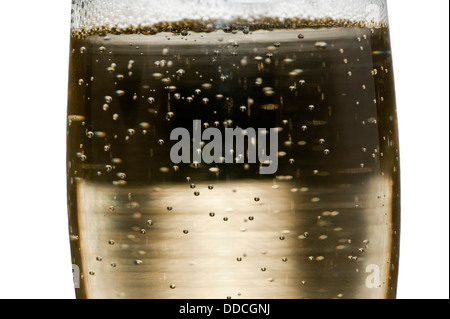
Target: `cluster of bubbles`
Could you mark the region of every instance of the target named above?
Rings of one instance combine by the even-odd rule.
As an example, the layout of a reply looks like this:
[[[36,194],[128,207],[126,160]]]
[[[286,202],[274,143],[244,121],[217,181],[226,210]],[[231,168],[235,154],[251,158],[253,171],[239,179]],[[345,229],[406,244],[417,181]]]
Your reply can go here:
[[[212,98],[204,97],[203,93],[211,89],[214,84],[207,82],[203,83],[200,87],[194,90],[191,96],[183,96],[178,92],[177,87],[172,85],[173,78],[186,76],[186,69],[179,68],[171,78],[169,73],[164,74],[164,68],[173,66],[171,60],[160,60],[155,63],[162,73],[156,72],[152,74],[153,80],[161,81],[170,97],[176,100],[184,100],[190,103],[199,102],[205,106],[212,105]],[[114,171],[113,175],[115,179],[114,185],[122,185],[127,179],[127,172],[119,172],[115,164],[120,163],[120,159],[111,158],[111,163],[105,165],[103,171],[109,173]],[[293,83],[288,88],[293,93],[306,84],[306,79],[300,78],[304,70],[290,68],[288,72],[288,77],[293,79]],[[259,67],[272,63],[274,48],[280,48],[284,44],[276,42],[267,48],[267,53],[265,57],[258,55],[253,58]],[[127,94],[126,90],[117,89],[112,94],[104,96],[100,106],[104,112],[109,112],[115,99]],[[255,78],[254,85],[260,88],[264,95],[269,98],[277,94],[276,89],[267,85],[262,77]],[[146,122],[139,123],[140,128],[126,128],[126,139],[141,133],[145,135],[152,125]],[[319,150],[326,156],[330,155],[332,151],[328,145],[328,139],[318,138],[318,144],[323,147]],[[233,127],[232,120],[222,122],[216,121],[209,123],[203,123],[204,127],[215,126]],[[189,187],[191,196],[199,197],[206,192],[201,191],[196,184],[190,182]],[[314,42],[315,48],[319,51],[330,50],[330,44],[323,41]],[[146,98],[146,105],[151,107],[158,103],[159,95],[154,94]],[[323,262],[328,257],[321,255],[313,255],[306,257],[309,262]],[[337,217],[340,213],[336,211],[326,211],[317,219],[321,219]],[[243,113],[249,112],[254,102],[250,97],[248,105],[239,105],[239,111]],[[84,122],[86,118],[81,115],[69,115],[69,122]],[[89,139],[94,139],[103,136],[99,132],[88,130],[85,135]],[[115,73],[118,68],[117,64],[113,63],[106,69],[106,73]],[[317,111],[321,107],[316,104],[309,104],[306,109],[311,112]],[[176,115],[173,111],[168,110],[165,117],[167,121],[173,120]],[[180,233],[187,235],[195,234],[195,229],[179,229]],[[108,113],[112,120],[117,122],[121,120],[121,115],[117,113],[112,114]],[[240,64],[243,68],[249,65],[249,57],[241,58]],[[377,124],[377,120],[374,116],[365,120],[364,124]],[[295,61],[291,58],[287,57],[282,60],[285,66],[289,66]],[[286,233],[276,238],[284,243],[290,240]],[[77,157],[83,162],[88,161],[86,154],[79,152]],[[77,85],[83,87],[89,83],[86,79],[78,79]],[[297,237],[303,240],[311,237],[310,232],[305,232]],[[306,132],[312,128],[308,125],[300,125],[297,129]],[[336,250],[344,250],[348,249],[348,243],[342,243],[342,245],[336,246]],[[111,142],[102,146],[105,152],[110,152],[112,148]],[[357,253],[348,256],[349,261],[359,261]],[[321,197],[310,197],[311,204],[321,202]],[[262,107],[268,110],[277,109],[277,105],[271,104]],[[291,193],[307,192],[307,189],[293,188]],[[159,138],[156,143],[160,146],[164,146],[166,142],[164,138]],[[368,245],[364,245],[358,250],[361,255],[366,252]],[[231,44],[237,56],[239,44],[236,42]],[[313,176],[322,176],[320,170],[316,169],[312,171]],[[146,260],[135,259],[134,265],[142,265]],[[301,41],[305,40],[305,35],[299,32],[296,37]],[[290,165],[296,164],[296,160],[293,156],[287,160]],[[179,33],[183,36],[189,36],[190,32],[181,29]],[[263,200],[259,197],[253,197],[254,203],[260,204]],[[176,173],[180,171],[180,166],[174,165],[171,170]],[[373,69],[370,74],[374,77],[378,75],[379,69]],[[102,46],[97,49],[99,54],[106,52],[106,48]],[[114,77],[119,81],[124,80],[124,75],[118,74]],[[141,228],[140,235],[146,235],[151,231]],[[327,240],[329,235],[319,235],[318,240]],[[218,94],[214,97],[218,100],[226,99],[224,95]],[[378,155],[378,150],[369,151],[375,159]],[[287,119],[282,121],[283,125],[287,127],[291,124]],[[108,246],[113,246],[117,243],[112,239],[108,241]],[[78,51],[82,54],[86,54],[87,48],[83,47]],[[134,62],[130,59],[127,69],[131,70]],[[168,55],[170,49],[164,48],[161,54]],[[190,167],[197,168],[201,167],[200,163],[193,163]],[[177,207],[173,206],[167,206],[167,211],[171,212]],[[237,262],[243,262],[245,256],[236,257]],[[282,257],[281,261],[285,264],[289,261],[288,257]],[[148,226],[154,225],[154,220],[146,220]],[[216,212],[209,212],[209,217],[216,218]],[[159,172],[170,172],[169,168],[161,168]],[[227,29],[222,30],[227,33],[236,31],[232,28]],[[115,207],[110,205],[109,212],[115,213]],[[207,190],[214,191],[214,185],[208,185]],[[248,216],[248,221],[255,221],[255,216]],[[363,84],[360,89],[367,91],[367,84]],[[355,74],[348,70],[347,76],[351,77]],[[229,217],[224,216],[222,221],[229,222]],[[111,262],[111,267],[117,267],[117,262]],[[264,266],[260,270],[265,273],[268,268]],[[307,286],[307,281],[301,281],[302,286]],[[222,81],[227,81],[228,77],[224,74]],[[100,262],[104,259],[99,256],[95,259]],[[335,227],[336,232],[342,231],[342,228]],[[341,54],[345,53],[344,49],[338,49]],[[348,64],[348,59],[343,59],[343,63]],[[302,142],[307,143],[299,140],[298,145],[303,146]],[[367,148],[363,148],[363,153],[368,152]],[[285,141],[286,146],[293,141]],[[172,284],[170,288],[174,290],[176,286]],[[365,167],[365,163],[361,163],[361,168]],[[242,232],[246,232],[246,228],[241,228]],[[92,270],[89,274],[93,276],[95,274]],[[269,278],[270,283],[275,280],[273,278]],[[279,153],[280,157],[288,155]],[[140,98],[135,94],[136,99]],[[172,32],[177,32],[174,28]],[[378,103],[378,99],[373,102]]]

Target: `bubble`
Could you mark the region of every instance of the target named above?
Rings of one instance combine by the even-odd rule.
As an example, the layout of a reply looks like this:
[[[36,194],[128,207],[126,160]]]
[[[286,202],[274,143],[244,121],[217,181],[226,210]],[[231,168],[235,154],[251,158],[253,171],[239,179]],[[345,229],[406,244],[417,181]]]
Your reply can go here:
[[[135,135],[135,130],[133,129],[129,129],[128,128],[127,133],[131,136]]]
[[[109,240],[108,243],[110,245],[114,245],[115,244],[114,240]]]
[[[113,120],[115,120],[115,121],[119,119],[119,115],[116,113],[112,115],[114,116],[113,117],[112,116]]]
[[[282,45],[281,44],[280,42],[276,42],[272,45],[274,45],[274,47],[278,48]]]
[[[170,289],[175,289],[176,287],[176,285],[172,284],[168,287],[170,287]]]
[[[114,206],[110,206],[109,209],[110,213],[111,212],[115,211],[115,207]]]
[[[113,168],[112,167],[111,165],[107,165],[106,164],[105,169],[107,172],[111,172]]]
[[[242,258],[241,257],[237,257],[236,261],[237,260],[239,262],[243,261],[242,260]]]
[[[212,88],[212,84],[210,83],[203,83],[202,85],[202,89],[207,90],[211,89]]]
[[[263,79],[261,78],[256,78],[255,83],[255,85],[259,86],[262,85],[263,81]]]
[[[283,63],[288,64],[290,64],[294,62],[295,61],[291,58],[285,58],[283,61]]]
[[[328,47],[328,43],[321,41],[317,42],[316,41],[315,45],[317,49],[322,50],[326,49]]]
[[[186,100],[188,103],[192,103],[193,102],[193,98],[191,97],[187,97]]]
[[[255,197],[254,200],[255,202],[259,202],[260,200],[260,198],[259,197]]]
[[[213,185],[209,185],[208,188],[209,190],[213,190],[214,188],[214,186]]]
[[[254,216],[250,216],[247,218],[251,221],[255,220],[254,219]]]
[[[163,74],[159,73],[154,73],[152,74],[153,78],[155,78],[157,80],[161,79],[163,76]]]
[[[167,167],[160,167],[159,170],[160,172],[165,173],[169,173],[170,171],[171,170]]]
[[[146,234],[146,230],[145,229],[141,229],[140,232],[141,234],[145,235]]]
[[[192,163],[192,167],[197,168],[201,167],[200,166],[200,163],[195,161]]]
[[[216,213],[213,212],[209,213],[210,218],[211,217],[214,217],[216,215],[214,214]]]
[[[168,206],[167,209],[168,211],[172,211],[173,209],[173,207],[172,206]]]
[[[91,271],[90,270],[89,275],[94,276],[95,274],[95,272]]]
[[[193,189],[197,186],[194,184],[190,184],[190,188]]]
[[[176,100],[180,100],[181,99],[181,95],[179,93],[175,93],[174,96],[174,97]]]
[[[116,174],[119,178],[123,180],[127,178],[125,177],[127,177],[125,173],[121,172],[120,172]]]
[[[161,79],[161,82],[166,85],[168,85],[172,82],[171,78],[166,77],[166,78]]]
[[[189,34],[187,30],[183,30],[179,33],[183,36],[187,36]]]
[[[200,192],[196,191],[195,193],[194,191],[194,195],[198,197],[199,195],[200,197]]]
[[[315,259],[318,261],[322,261],[325,260],[325,257],[323,256],[319,256]]]
[[[224,217],[223,219],[224,221],[228,221],[229,220],[228,217]]]
[[[172,119],[175,115],[173,112],[167,112],[166,116],[166,120],[168,120]]]
[[[94,132],[90,131],[89,130],[86,134],[87,137],[89,138],[93,138],[94,136]]]
[[[282,259],[283,262],[287,262],[288,260],[288,258],[284,257]]]
[[[324,155],[329,155],[331,151],[328,149],[326,149],[323,151]]]
[[[298,37],[300,39],[304,39],[304,35],[303,34],[299,34]]]
[[[285,240],[285,236],[280,236],[279,239],[281,240]]]
[[[83,79],[79,79],[78,82],[79,86],[82,86],[84,84],[84,80]]]
[[[118,265],[114,262],[113,261],[110,265],[111,267],[116,268],[117,266]]]
[[[83,54],[87,52],[85,51],[87,51],[85,47],[81,47],[80,49],[80,53]]]
[[[96,260],[100,262],[104,259],[103,258],[99,256],[95,258],[97,259]]]
[[[304,124],[301,128],[303,132],[304,130],[304,132],[308,130],[308,127],[305,125]]]
[[[240,109],[241,112],[246,112],[247,108],[246,106],[241,106]]]
[[[209,99],[207,98],[203,98],[202,101],[204,105],[207,105],[209,103]]]
[[[135,260],[135,265],[142,265],[143,263],[143,261],[141,260]]]
[[[146,224],[147,222],[147,225],[152,226],[153,225],[153,221],[151,220],[147,220]]]
[[[185,75],[186,71],[183,69],[178,69],[176,72],[176,74],[180,77],[184,75]]]
[[[120,97],[125,95],[125,92],[122,90],[117,90],[116,89],[115,94]]]
[[[186,229],[184,230],[183,231],[184,234],[188,234],[189,232],[190,231]]]
[[[86,161],[87,160],[87,156],[83,154],[80,156],[81,161]]]
[[[164,140],[163,139],[159,139],[158,142],[158,144],[162,146],[163,144],[164,146]]]
[[[315,106],[313,105],[309,105],[308,108],[311,112],[312,111],[315,109]]]

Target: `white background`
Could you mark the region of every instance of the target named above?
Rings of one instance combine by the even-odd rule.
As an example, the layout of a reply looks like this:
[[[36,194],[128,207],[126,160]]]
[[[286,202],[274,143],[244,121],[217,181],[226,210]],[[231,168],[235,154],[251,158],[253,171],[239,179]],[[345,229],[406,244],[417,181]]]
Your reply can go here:
[[[71,0],[47,0],[43,1],[23,0],[3,2],[0,9],[0,263],[0,298],[74,298],[68,236],[65,183],[65,135],[67,84]],[[389,0],[389,5],[400,128],[402,171],[402,241],[398,298],[449,298],[449,197],[448,193],[449,143],[449,101],[448,97],[449,39],[449,2],[445,0],[409,1]]]

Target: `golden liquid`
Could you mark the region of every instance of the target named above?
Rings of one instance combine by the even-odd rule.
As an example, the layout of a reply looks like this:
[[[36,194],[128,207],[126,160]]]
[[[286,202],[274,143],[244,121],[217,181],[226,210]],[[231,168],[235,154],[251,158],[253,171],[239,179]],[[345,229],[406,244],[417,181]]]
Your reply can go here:
[[[394,298],[396,293],[399,231],[399,169],[396,114],[388,28],[370,29],[359,26],[313,29],[254,30],[250,32],[204,32],[141,34],[98,34],[72,39],[68,120],[68,180],[70,225],[73,261],[81,270],[81,287],[76,289],[78,298],[288,298]],[[192,121],[199,119],[210,127],[279,128],[279,168],[275,175],[259,175],[259,164],[219,164],[205,165],[173,164],[170,159],[170,131],[183,126],[192,132]],[[368,284],[371,264],[379,268],[379,276]]]

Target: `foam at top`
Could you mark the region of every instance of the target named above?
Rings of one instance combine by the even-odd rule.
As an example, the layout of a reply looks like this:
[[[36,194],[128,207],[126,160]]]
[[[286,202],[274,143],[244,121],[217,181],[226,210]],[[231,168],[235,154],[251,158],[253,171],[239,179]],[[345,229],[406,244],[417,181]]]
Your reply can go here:
[[[223,28],[234,23],[247,24],[255,29],[257,25],[270,24],[274,27],[279,27],[287,22],[294,23],[294,27],[301,27],[306,25],[324,27],[328,24],[336,26],[356,25],[373,27],[386,26],[388,22],[386,4],[386,0],[169,0],[165,1],[153,0],[72,0],[72,32],[88,32],[94,30],[107,29],[123,30],[133,28],[156,28],[155,32],[161,31],[160,25],[172,25],[182,27],[175,22],[186,21],[194,21],[198,24],[203,24],[209,29]]]

